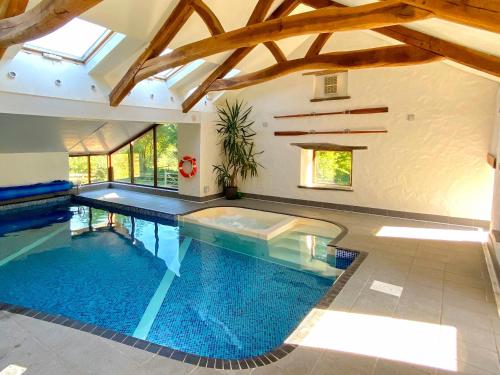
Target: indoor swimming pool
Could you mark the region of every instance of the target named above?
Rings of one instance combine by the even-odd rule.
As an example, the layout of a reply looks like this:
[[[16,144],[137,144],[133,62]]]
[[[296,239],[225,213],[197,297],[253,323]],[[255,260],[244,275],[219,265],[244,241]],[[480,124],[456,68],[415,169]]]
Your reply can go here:
[[[335,281],[354,260],[357,253],[343,250],[338,252],[328,246],[336,233],[332,237],[309,233],[307,224],[297,225],[284,231],[268,241],[194,224],[136,217],[84,206],[75,205],[0,216],[0,302],[14,305],[57,316],[54,322],[79,328],[87,324],[98,327],[92,331],[108,338],[123,336],[124,342],[131,337],[187,353],[209,358],[238,359],[262,355],[281,345],[307,314],[327,293]]]

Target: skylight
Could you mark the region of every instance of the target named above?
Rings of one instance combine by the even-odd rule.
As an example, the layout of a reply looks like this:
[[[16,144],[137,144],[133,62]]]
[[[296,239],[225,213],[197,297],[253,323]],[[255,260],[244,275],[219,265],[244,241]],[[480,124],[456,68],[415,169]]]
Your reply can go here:
[[[85,62],[102,44],[107,38],[111,35],[112,31],[106,28],[78,18],[74,18],[64,26],[53,32],[43,37],[24,44],[24,48],[44,53],[48,53],[81,62]]]
[[[183,67],[181,65],[180,67],[172,68],[166,70],[155,75],[154,77],[157,78],[164,80],[166,80],[173,74]],[[173,49],[167,48],[159,55],[162,56],[163,56],[173,51],[171,50]]]

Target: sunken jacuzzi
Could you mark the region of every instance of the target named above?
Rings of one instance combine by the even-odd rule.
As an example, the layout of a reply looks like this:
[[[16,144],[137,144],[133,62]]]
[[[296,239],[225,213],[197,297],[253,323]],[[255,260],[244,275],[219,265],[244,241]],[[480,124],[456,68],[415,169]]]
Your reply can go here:
[[[235,207],[213,207],[194,212],[180,217],[180,221],[197,224],[216,229],[231,232],[262,239],[269,240],[286,231],[293,228],[301,228],[305,231],[309,231],[311,234],[324,235],[328,237],[335,238],[342,233],[342,228],[334,224],[318,220],[311,219],[264,211]]]

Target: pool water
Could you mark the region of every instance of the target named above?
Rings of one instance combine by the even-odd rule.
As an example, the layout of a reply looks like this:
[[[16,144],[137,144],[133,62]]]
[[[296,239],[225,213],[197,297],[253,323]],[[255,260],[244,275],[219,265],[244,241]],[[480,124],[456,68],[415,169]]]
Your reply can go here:
[[[326,246],[331,238],[310,235],[297,229],[283,233],[270,242],[193,225],[166,221],[157,222],[83,206],[70,206],[33,213],[18,214],[0,217],[0,301],[63,316],[129,335],[192,354],[223,359],[239,359],[263,354],[280,345],[329,289],[335,280],[353,260],[352,256],[337,258],[328,254]]]

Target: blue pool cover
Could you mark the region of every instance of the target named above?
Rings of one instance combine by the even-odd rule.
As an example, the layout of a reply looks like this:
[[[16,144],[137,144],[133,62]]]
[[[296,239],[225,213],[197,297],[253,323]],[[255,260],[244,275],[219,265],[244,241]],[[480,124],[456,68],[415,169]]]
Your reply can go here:
[[[60,192],[70,190],[73,186],[72,182],[56,180],[58,181],[52,181],[52,182],[29,185],[6,187],[0,187],[0,201],[5,200],[10,200],[45,194]]]
[[[140,338],[175,349],[202,356],[226,359],[240,359],[263,354],[279,346],[330,288],[334,280],[247,255],[182,235],[175,223],[163,224],[116,215],[110,222],[108,212],[86,208],[72,215],[71,228],[79,229],[69,236],[69,224],[62,222],[27,232],[16,232],[0,237],[0,248],[7,249],[11,260],[2,265],[2,258],[7,259],[0,252],[0,301],[70,318]],[[38,234],[38,246],[25,253],[22,248],[33,235],[33,231]],[[92,211],[89,221],[79,214]]]

